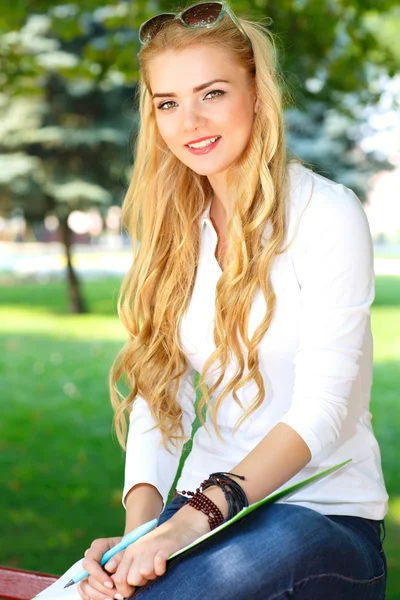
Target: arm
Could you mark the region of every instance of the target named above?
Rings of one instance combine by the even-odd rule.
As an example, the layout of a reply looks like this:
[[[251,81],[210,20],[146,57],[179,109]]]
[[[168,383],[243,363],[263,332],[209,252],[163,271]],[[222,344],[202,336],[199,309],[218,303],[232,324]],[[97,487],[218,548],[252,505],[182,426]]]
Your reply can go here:
[[[123,503],[126,509],[125,534],[151,519],[159,518],[177,471],[181,453],[181,448],[175,449],[171,446],[172,453],[168,452],[161,443],[161,434],[158,428],[149,431],[155,424],[146,401],[139,395],[134,404],[130,416],[130,425],[128,434],[125,470],[125,482],[123,494]],[[112,598],[117,591],[114,580],[108,573],[115,573],[125,556],[126,551],[120,552],[107,563],[105,571],[99,564],[102,554],[121,540],[119,537],[94,540],[90,548],[85,553],[84,568],[90,573],[90,577],[79,584],[79,592],[84,600],[103,598]],[[196,394],[193,383],[194,369],[189,368],[181,379],[177,399],[183,410],[182,416],[185,433],[191,431],[191,425],[194,418],[194,403]],[[131,590],[125,584],[125,596],[130,596]]]
[[[301,320],[300,341],[295,360],[295,379],[291,406],[288,411],[263,439],[231,472],[244,475],[247,480],[240,483],[247,494],[250,503],[259,500],[282,486],[323,450],[337,440],[349,409],[348,402],[353,384],[358,374],[363,341],[370,325],[370,307],[374,298],[373,247],[367,218],[359,200],[351,191],[335,185],[312,198],[299,231],[306,244],[301,285]],[[223,494],[218,488],[210,488],[204,493],[213,499],[226,516],[227,509]],[[193,510],[189,516],[190,507],[185,507],[189,518],[201,519],[204,515]]]
[[[126,508],[126,530],[134,522],[134,527],[140,517],[149,516],[149,519],[158,518],[164,507],[180,461],[181,449],[169,446],[171,453],[167,451],[161,443],[161,433],[158,428],[151,430],[155,423],[151,415],[147,402],[140,396],[135,400],[130,416],[130,422],[127,442],[125,468],[125,480],[123,494],[123,503]],[[190,438],[191,426],[194,417],[194,405],[196,393],[193,383],[195,371],[190,367],[181,379],[177,399],[183,410],[182,421],[185,432]]]
[[[162,497],[155,486],[144,483],[136,485],[130,489],[125,498],[126,513],[125,528],[124,535],[142,524],[159,517],[162,511],[163,501]]]
[[[241,462],[229,472],[246,476],[244,481],[237,480],[247,495],[250,505],[272,493],[293,477],[310,461],[311,453],[307,445],[298,433],[285,423],[278,423]],[[212,487],[203,492],[215,502],[220,509],[225,519],[228,515],[228,507],[222,490],[216,487]],[[207,517],[193,508],[184,506],[179,512],[186,509],[188,519],[195,519],[199,522],[197,526],[203,525],[204,533],[209,529]]]

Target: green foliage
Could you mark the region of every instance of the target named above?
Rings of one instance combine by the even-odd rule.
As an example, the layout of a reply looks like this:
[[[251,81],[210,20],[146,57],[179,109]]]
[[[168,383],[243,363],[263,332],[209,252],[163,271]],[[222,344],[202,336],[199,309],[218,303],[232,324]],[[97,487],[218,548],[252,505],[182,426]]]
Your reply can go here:
[[[396,24],[392,20],[398,18],[398,9],[396,0],[373,2],[353,0],[283,0],[279,3],[266,0],[232,0],[231,5],[239,14],[272,18],[271,30],[278,36],[283,70],[295,87],[309,78],[320,76],[325,83],[318,95],[319,99],[329,99],[331,89],[343,92],[368,90],[367,64],[371,61],[384,67],[391,74],[395,73],[399,63],[398,43],[391,44],[391,37],[396,43]],[[25,27],[33,13],[46,18],[41,27],[47,31],[46,38],[55,41],[63,51],[75,51],[89,67],[100,65],[100,79],[105,80],[110,70],[119,71],[129,80],[136,74],[137,28],[142,21],[156,12],[175,10],[179,3],[168,0],[160,0],[156,3],[144,0],[134,2],[94,0],[66,5],[56,5],[51,1],[15,3],[8,1],[3,4],[0,26],[6,58],[4,83],[17,90],[30,74],[35,75],[34,61],[28,59],[29,53],[23,52],[24,36],[10,40],[10,29],[17,32]],[[72,74],[75,69],[82,76],[80,62],[69,69]],[[304,100],[309,93],[303,89]],[[38,50],[33,47],[33,57]]]
[[[366,27],[370,30],[377,40],[378,43],[372,56],[373,62],[382,63],[386,52],[389,51],[394,58],[397,66],[397,72],[400,61],[400,38],[399,34],[400,28],[400,8],[398,5],[392,7],[389,11],[383,14],[378,13],[376,10],[366,14],[365,23]]]
[[[182,7],[179,1],[121,0],[89,0],[57,5],[51,0],[6,2],[2,4],[0,23],[0,50],[2,54],[0,113],[4,126],[0,136],[0,154],[14,154],[14,179],[0,180],[0,212],[10,212],[10,207],[21,206],[29,219],[42,219],[45,214],[65,212],[78,207],[73,202],[61,200],[63,184],[88,182],[99,187],[97,200],[82,191],[79,207],[83,209],[94,204],[104,208],[109,203],[122,201],[130,169],[128,149],[130,136],[135,137],[135,86],[138,76],[137,52],[139,48],[137,30],[142,21],[160,11],[170,11]],[[232,6],[240,15],[256,17],[263,22],[271,21],[270,29],[275,36],[283,74],[293,100],[289,122],[289,141],[294,152],[314,165],[315,169],[353,188],[363,197],[369,176],[387,165],[361,151],[358,145],[360,115],[364,107],[379,100],[382,89],[379,79],[385,73],[391,76],[397,72],[400,62],[398,27],[400,15],[396,0],[367,1],[355,0],[232,0]],[[36,115],[25,125],[27,115],[22,111],[17,125],[13,116],[16,95],[36,100]],[[38,158],[40,163],[38,169],[32,164],[30,172],[20,163],[21,153]],[[331,123],[341,115],[347,117],[347,123],[332,134]],[[104,124],[113,129],[113,140],[104,141]],[[100,201],[101,188],[109,193],[109,201]],[[81,135],[80,145],[69,143],[70,137]]]

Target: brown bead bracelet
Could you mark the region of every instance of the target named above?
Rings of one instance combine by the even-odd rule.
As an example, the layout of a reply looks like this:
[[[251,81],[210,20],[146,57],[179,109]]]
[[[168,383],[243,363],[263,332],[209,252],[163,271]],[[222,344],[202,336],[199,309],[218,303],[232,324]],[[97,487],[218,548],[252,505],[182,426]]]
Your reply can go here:
[[[224,517],[222,513],[216,504],[208,497],[200,491],[198,487],[195,493],[188,491],[182,491],[181,494],[186,494],[192,497],[187,505],[191,506],[197,510],[203,512],[208,518],[208,522],[211,530],[215,529],[215,528],[224,523]]]

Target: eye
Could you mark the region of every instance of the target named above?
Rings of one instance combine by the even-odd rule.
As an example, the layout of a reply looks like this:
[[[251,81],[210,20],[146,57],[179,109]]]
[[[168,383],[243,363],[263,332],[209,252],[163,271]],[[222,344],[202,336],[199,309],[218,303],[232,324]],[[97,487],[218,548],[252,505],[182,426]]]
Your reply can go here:
[[[160,104],[157,108],[162,111],[167,111],[174,107],[172,105],[177,104],[173,101],[167,101],[165,102]],[[209,97],[210,95],[214,95],[208,99],[212,99],[223,95],[227,92],[221,90],[215,89],[217,90],[212,90],[206,94],[205,98]]]
[[[224,95],[226,92],[221,90],[215,89],[217,90],[212,90],[208,93],[207,93],[205,97],[209,96],[211,94],[215,94],[217,95],[212,97],[216,97]]]
[[[157,107],[160,110],[164,110],[166,111],[170,109],[171,107],[168,105],[175,104],[173,101],[168,101],[161,104]]]

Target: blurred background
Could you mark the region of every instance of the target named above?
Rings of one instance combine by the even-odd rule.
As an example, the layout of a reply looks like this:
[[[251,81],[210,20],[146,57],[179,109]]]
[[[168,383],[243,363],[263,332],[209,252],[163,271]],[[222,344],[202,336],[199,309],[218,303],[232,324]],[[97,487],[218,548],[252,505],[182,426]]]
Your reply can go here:
[[[118,534],[123,529],[124,513],[121,503],[124,457],[112,434],[107,378],[111,363],[126,338],[115,309],[119,286],[131,260],[129,241],[120,231],[120,208],[132,166],[132,147],[139,123],[135,98],[139,23],[158,12],[178,9],[176,2],[152,0],[87,0],[58,4],[56,0],[3,0],[0,18],[0,340],[0,512],[0,565],[60,574],[79,557],[94,538]],[[400,362],[400,8],[396,0],[232,0],[231,5],[239,14],[270,18],[290,98],[285,113],[290,149],[320,173],[354,189],[364,204],[375,246],[376,297],[371,313],[375,347],[372,401],[373,426],[381,448],[384,475],[390,498],[385,546],[388,562],[388,600],[400,599],[400,445],[400,416],[398,405]]]

